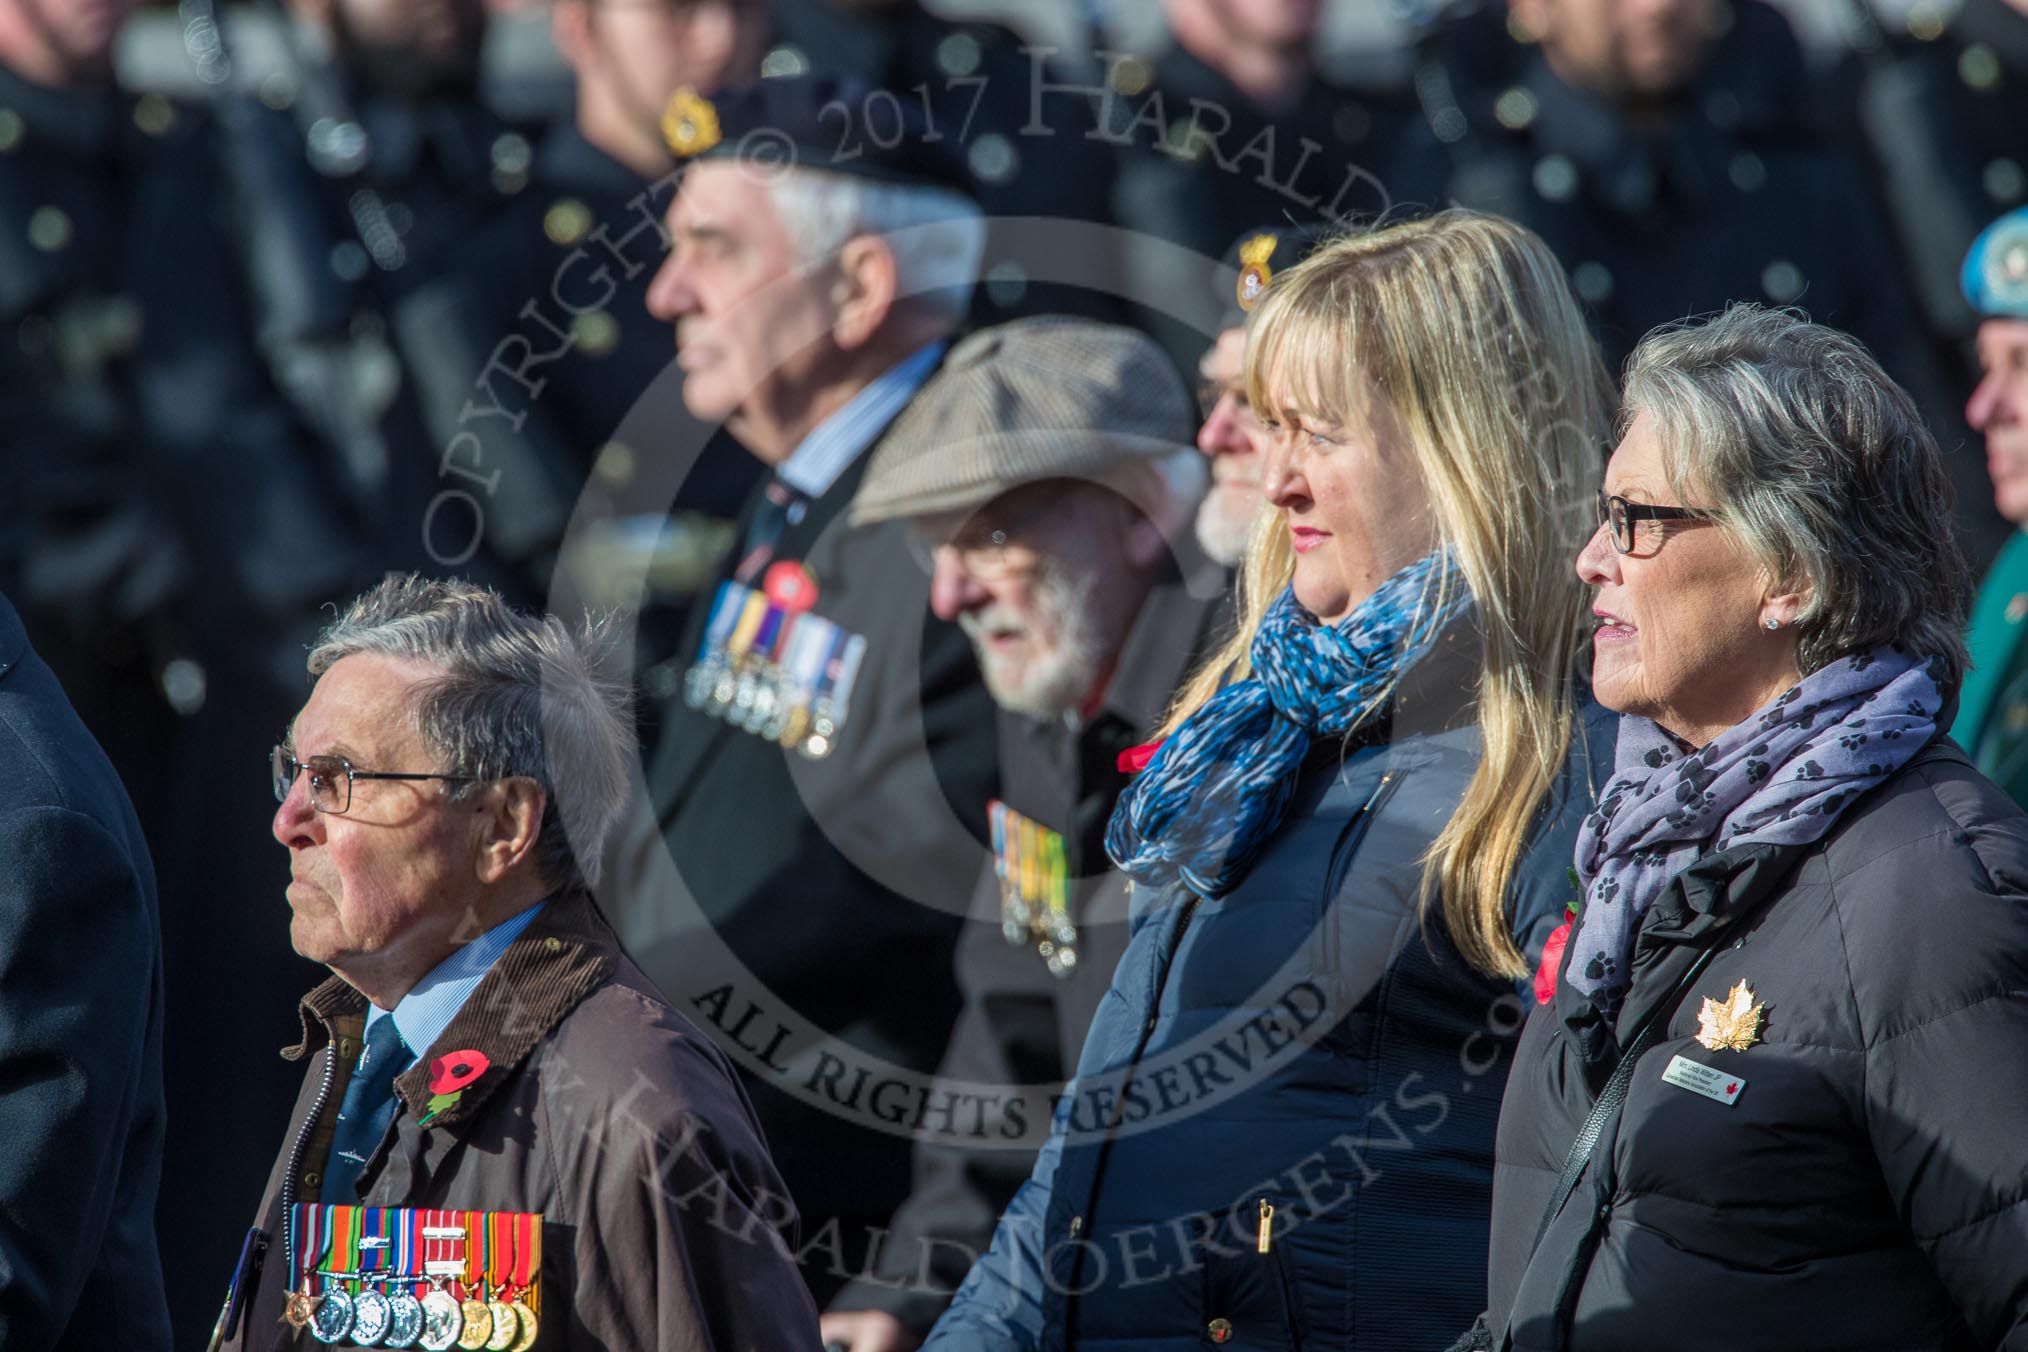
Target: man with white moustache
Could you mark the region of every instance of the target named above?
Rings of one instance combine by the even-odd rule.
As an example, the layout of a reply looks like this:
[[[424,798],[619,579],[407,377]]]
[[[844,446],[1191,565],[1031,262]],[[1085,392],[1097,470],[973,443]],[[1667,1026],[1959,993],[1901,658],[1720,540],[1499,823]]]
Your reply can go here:
[[[1239,275],[1227,297],[1216,339],[1199,360],[1199,400],[1203,418],[1195,443],[1209,461],[1212,483],[1196,514],[1196,541],[1209,558],[1229,568],[1237,566],[1244,555],[1261,502],[1261,483],[1264,461],[1258,449],[1264,430],[1249,408],[1242,379],[1247,314],[1276,271],[1293,266],[1341,230],[1328,224],[1252,230],[1235,242],[1223,261]]]
[[[876,452],[851,510],[859,525],[905,518],[931,580],[930,607],[968,635],[999,711],[1001,795],[986,807],[996,854],[979,883],[956,963],[964,1007],[938,1075],[943,1083],[1046,1087],[1068,1075],[1125,940],[1126,900],[1102,849],[1105,823],[1138,758],[1133,755],[1200,654],[1212,648],[1228,585],[1225,569],[1194,550],[1188,537],[1205,482],[1204,459],[1189,447],[1194,419],[1186,385],[1152,340],[1127,328],[1041,316],[985,330],[963,341]],[[823,1336],[856,1352],[895,1352],[915,1345],[934,1322],[1032,1163],[1032,1151],[989,1146],[959,1132],[917,1145],[914,1188],[866,1275],[832,1301]]]

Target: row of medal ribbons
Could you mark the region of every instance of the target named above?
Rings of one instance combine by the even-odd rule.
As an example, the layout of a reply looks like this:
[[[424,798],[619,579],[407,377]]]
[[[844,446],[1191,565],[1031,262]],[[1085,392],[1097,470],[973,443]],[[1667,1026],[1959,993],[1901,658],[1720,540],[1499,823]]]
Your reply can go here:
[[[451,1348],[525,1352],[535,1345],[539,1328],[542,1218],[540,1214],[351,1206],[298,1203],[289,1219],[290,1289],[284,1318],[322,1343],[354,1347],[421,1348],[436,1352]]]
[[[816,760],[829,754],[847,715],[850,697],[866,652],[867,640],[811,612],[772,600],[765,592],[731,580],[720,584],[695,664],[686,675],[684,692],[687,705]]]
[[[1003,935],[1010,944],[1032,943],[1052,975],[1066,980],[1075,969],[1078,958],[1076,929],[1069,915],[1069,879],[1067,853],[1063,835],[996,800],[989,802],[989,823],[1002,904]]]

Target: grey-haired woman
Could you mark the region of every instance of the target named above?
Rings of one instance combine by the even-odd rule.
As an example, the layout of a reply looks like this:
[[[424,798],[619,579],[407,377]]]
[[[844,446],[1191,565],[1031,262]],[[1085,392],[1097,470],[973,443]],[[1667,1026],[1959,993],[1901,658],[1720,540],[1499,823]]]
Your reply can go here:
[[[1576,863],[1584,893],[1549,1000],[1531,1018],[1506,1093],[1497,1147],[1489,1324],[1495,1344],[1521,1349],[1803,1349],[2028,1347],[2028,818],[1942,735],[1962,675],[1966,566],[1952,540],[1949,493],[1938,450],[1907,397],[1852,338],[1783,313],[1741,306],[1708,323],[1650,334],[1629,363],[1623,429],[1599,498],[1599,527],[1576,564],[1594,590],[1596,698],[1621,714],[1615,775],[1580,832]]]

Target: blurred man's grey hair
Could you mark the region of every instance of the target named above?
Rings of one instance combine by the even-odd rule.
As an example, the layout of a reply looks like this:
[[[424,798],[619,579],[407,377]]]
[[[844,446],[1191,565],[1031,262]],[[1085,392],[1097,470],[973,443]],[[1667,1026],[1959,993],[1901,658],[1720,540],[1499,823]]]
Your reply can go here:
[[[897,268],[897,294],[955,324],[965,318],[984,252],[986,228],[980,208],[958,192],[934,187],[877,183],[842,174],[800,169],[780,172],[768,182],[770,199],[803,267],[810,267],[833,257],[855,235],[900,236],[890,242]]]

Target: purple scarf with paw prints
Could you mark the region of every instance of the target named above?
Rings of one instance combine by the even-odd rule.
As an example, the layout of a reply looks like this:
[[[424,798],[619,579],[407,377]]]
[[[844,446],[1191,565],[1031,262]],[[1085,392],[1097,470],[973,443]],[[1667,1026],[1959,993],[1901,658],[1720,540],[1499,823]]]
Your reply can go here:
[[[1585,901],[1571,941],[1565,980],[1610,1016],[1626,991],[1634,938],[1650,905],[1676,875],[1706,853],[1748,843],[1807,844],[1824,836],[1853,798],[1892,775],[1932,739],[1942,701],[1934,666],[1890,645],[1844,658],[1819,669],[1703,748],[1690,754],[1650,719],[1627,714],[1620,719],[1614,776],[1580,829],[1575,862]]]

